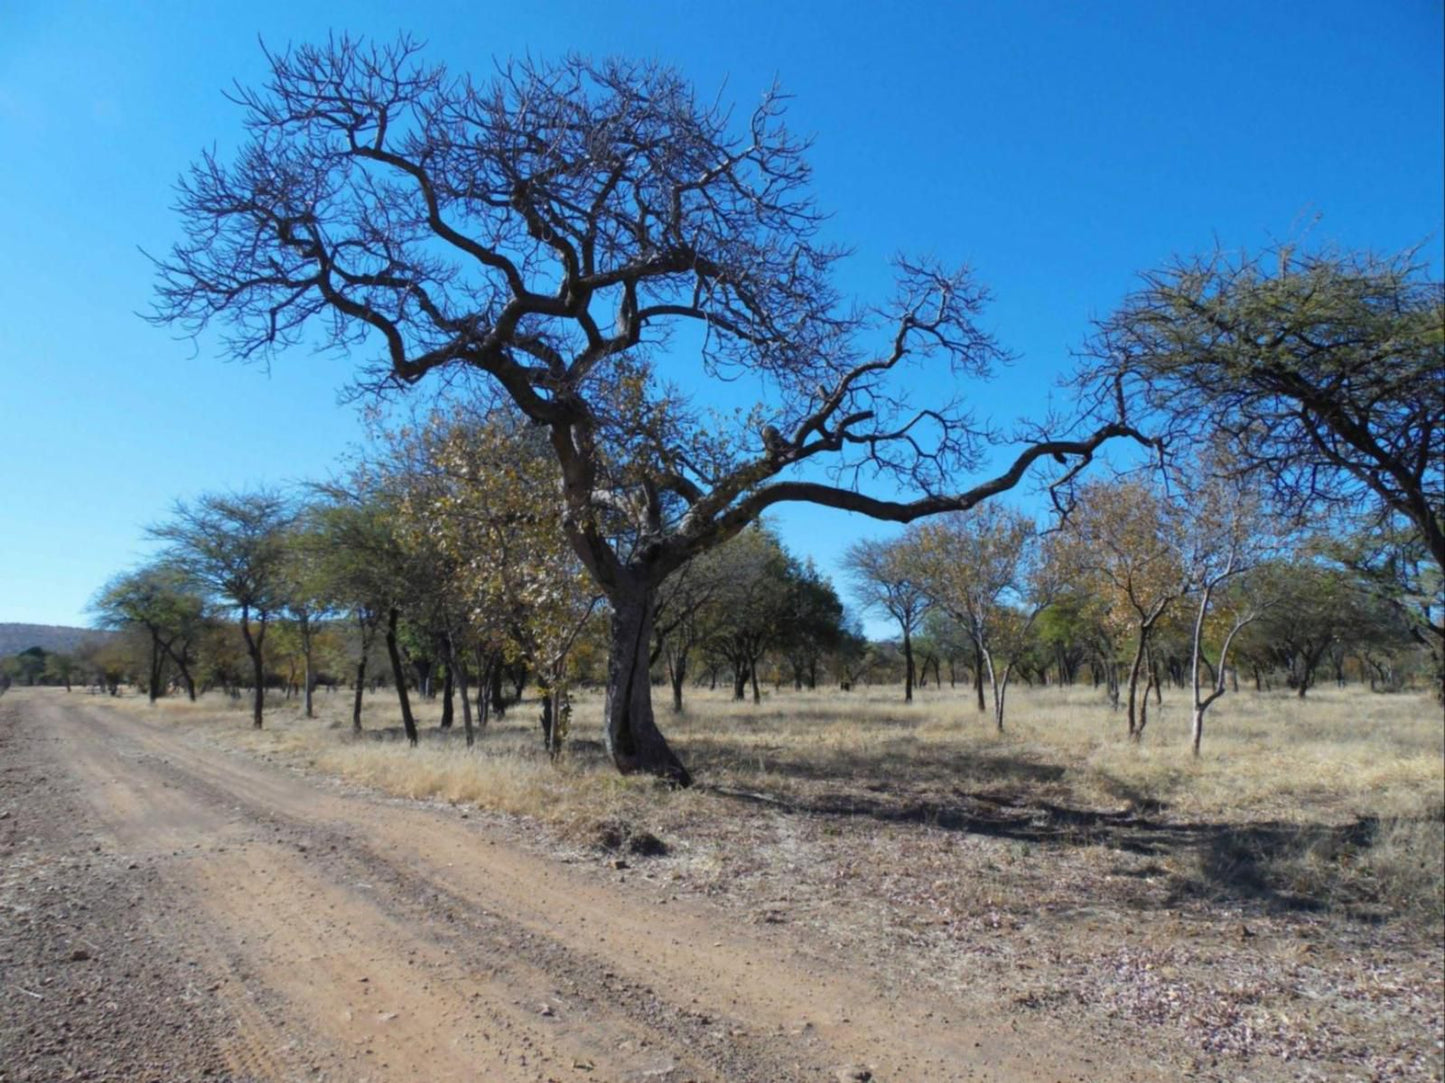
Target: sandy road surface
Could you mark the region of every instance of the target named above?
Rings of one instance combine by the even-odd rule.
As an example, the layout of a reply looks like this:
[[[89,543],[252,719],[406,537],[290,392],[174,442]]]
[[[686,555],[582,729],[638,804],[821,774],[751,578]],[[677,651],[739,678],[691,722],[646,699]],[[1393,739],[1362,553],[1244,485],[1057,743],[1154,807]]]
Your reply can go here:
[[[14,691],[0,699],[0,909],[22,918],[0,930],[0,1080],[72,1078],[580,1081],[791,1080],[1074,1080],[1152,1078],[1109,1063],[1066,1035],[1022,1031],[1004,1017],[982,1018],[922,995],[889,996],[862,974],[782,928],[734,926],[704,901],[678,900],[660,884],[615,880],[522,851],[460,810],[358,795],[195,740],[180,729],[133,718],[82,694]]]

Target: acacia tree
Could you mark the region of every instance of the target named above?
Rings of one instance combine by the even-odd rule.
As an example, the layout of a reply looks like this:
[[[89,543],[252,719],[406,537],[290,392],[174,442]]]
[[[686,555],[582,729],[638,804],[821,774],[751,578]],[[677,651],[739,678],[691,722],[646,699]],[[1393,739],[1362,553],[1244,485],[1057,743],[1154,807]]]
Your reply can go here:
[[[1281,502],[1288,508],[1373,506],[1377,522],[1396,516],[1411,524],[1438,569],[1445,569],[1445,398],[1439,377],[1445,349],[1445,284],[1432,280],[1413,252],[1384,258],[1368,254],[1300,251],[1285,244],[1259,254],[1185,259],[1143,275],[1143,286],[1100,326],[1091,351],[1101,360],[1101,374],[1118,379],[1119,393],[1134,396],[1160,422],[1162,438],[1179,446],[1195,446],[1213,434],[1223,434],[1238,470],[1268,478]],[[1445,621],[1433,626],[1434,635],[1445,638]]]
[[[120,629],[132,627],[144,629],[150,640],[147,691],[152,705],[164,692],[163,672],[167,658],[174,663],[190,699],[196,699],[195,681],[192,671],[194,646],[207,624],[209,615],[206,601],[181,569],[167,562],[158,562],[115,577],[101,590],[91,607],[102,627]]]
[[[1016,485],[1037,458],[1059,457],[1077,470],[1109,438],[1136,434],[1119,421],[1067,439],[1035,439],[998,476],[959,492],[955,476],[980,465],[983,436],[956,401],[915,409],[898,374],[911,364],[937,363],[951,382],[985,376],[1001,351],[973,322],[986,296],[966,271],[901,260],[895,298],[879,309],[845,304],[832,280],[841,251],[820,242],[804,143],[789,133],[774,89],[737,130],[724,106],[703,104],[674,70],[620,60],[504,63],[488,85],[421,63],[409,38],[376,47],[343,37],[270,55],[270,81],[234,92],[249,139],[231,162],[206,153],[178,185],[184,237],[159,261],[155,321],[197,333],[220,322],[230,356],[255,359],[303,342],[371,353],[361,384],[379,391],[469,373],[541,429],[560,468],[559,519],[574,551],[612,606],[605,739],[616,767],[690,781],[654,722],[648,669],[656,591],[669,574],[784,501],[810,501],[897,522],[971,505]],[[745,376],[764,391],[755,409],[711,416],[683,392],[708,378]],[[862,494],[854,485],[869,468],[904,482],[917,498],[896,500]],[[797,473],[824,460],[841,472],[828,481]]]
[[[820,664],[825,656],[838,648],[844,633],[844,606],[830,580],[818,571],[810,558],[801,562],[790,556],[782,648],[793,677],[794,689],[801,690],[805,683],[810,690],[816,690]]]
[[[253,668],[253,726],[262,728],[265,686],[264,645],[269,622],[284,603],[285,536],[293,517],[288,501],[278,493],[263,490],[249,493],[202,496],[192,503],[176,502],[171,521],[149,527],[150,535],[168,543],[167,560],[210,593],[224,606],[234,611]]]
[[[332,585],[327,576],[327,548],[329,540],[322,527],[320,506],[301,509],[284,538],[284,554],[279,578],[280,600],[295,627],[303,661],[303,709],[305,718],[314,718],[313,696],[316,679],[314,654],[317,629],[333,612]]]
[[[368,662],[390,597],[391,586],[387,573],[387,558],[392,548],[392,534],[381,504],[348,486],[332,485],[321,488],[323,499],[311,509],[321,556],[318,572],[331,607],[348,612],[356,627],[357,656],[354,665],[352,717],[353,733],[362,730],[362,708]]]
[[[672,711],[680,714],[684,708],[684,689],[694,652],[715,640],[718,628],[726,617],[729,586],[737,581],[727,559],[726,547],[719,547],[703,554],[681,567],[665,580],[658,594],[658,605],[654,620],[654,644],[652,661],[664,660],[672,692]]]
[[[883,611],[899,625],[904,662],[904,701],[912,703],[915,678],[913,638],[930,606],[930,598],[922,579],[922,569],[917,561],[918,554],[911,534],[891,541],[864,540],[852,545],[845,554],[844,565],[852,580],[855,592],[867,607]]]
[[[762,702],[757,670],[764,656],[780,641],[790,616],[789,556],[777,536],[765,524],[757,523],[713,552],[713,571],[721,583],[714,600],[717,618],[711,625],[708,643],[713,653],[722,656],[733,669],[733,699],[743,701],[750,681],[754,704]]]

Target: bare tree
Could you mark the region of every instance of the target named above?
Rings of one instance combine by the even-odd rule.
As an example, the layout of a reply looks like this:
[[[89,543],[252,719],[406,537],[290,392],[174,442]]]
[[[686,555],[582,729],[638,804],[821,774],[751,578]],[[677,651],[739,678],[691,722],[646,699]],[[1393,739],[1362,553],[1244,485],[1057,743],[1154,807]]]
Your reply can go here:
[[[893,541],[864,540],[851,546],[846,554],[844,563],[853,581],[855,592],[867,607],[880,610],[892,618],[899,626],[904,660],[904,701],[912,703],[915,680],[913,638],[930,606],[931,600],[922,580],[922,570],[911,538],[906,536]]]
[[[998,476],[959,492],[956,476],[981,464],[984,435],[957,401],[916,409],[896,377],[908,366],[938,364],[949,383],[986,376],[1001,350],[974,322],[986,295],[966,271],[901,260],[893,302],[873,310],[846,305],[831,280],[840,251],[820,242],[804,146],[784,125],[783,95],[772,89],[736,132],[724,106],[702,103],[674,70],[622,61],[504,64],[486,86],[421,63],[409,38],[378,47],[343,38],[271,55],[268,84],[234,91],[249,139],[230,164],[206,153],[178,186],[184,238],[159,261],[155,321],[195,333],[221,322],[230,356],[257,359],[302,342],[375,352],[359,386],[378,391],[472,376],[544,431],[561,470],[561,520],[571,545],[612,606],[605,740],[617,768],[691,781],[654,722],[648,669],[656,591],[670,573],[784,501],[807,501],[901,522],[974,504],[1016,485],[1036,459],[1057,457],[1076,472],[1107,439],[1138,434],[1117,420],[1084,435],[1030,442]],[[694,403],[683,388],[744,375],[763,392],[754,410],[715,416]],[[856,483],[877,474],[903,482],[917,497],[898,501],[864,494]],[[820,460],[833,464],[831,480],[797,474]]]
[[[1192,692],[1191,742],[1194,755],[1199,756],[1206,712],[1226,691],[1226,671],[1230,649],[1240,632],[1260,618],[1275,601],[1266,576],[1250,574],[1276,553],[1282,540],[1267,516],[1262,495],[1247,475],[1234,470],[1230,455],[1216,446],[1213,453],[1203,456],[1183,478],[1184,485],[1177,511],[1184,569],[1193,586],[1196,604],[1190,647],[1190,680]],[[1210,663],[1205,649],[1211,616],[1224,618],[1216,663]],[[1203,691],[1202,670],[1208,666],[1212,675],[1208,692]]]
[[[975,649],[980,667],[979,680],[986,674],[992,694],[994,720],[998,732],[1004,729],[1004,709],[1009,682],[1018,660],[1030,644],[1030,634],[1038,617],[1052,602],[1058,587],[1054,564],[1039,559],[1039,538],[1035,523],[1023,514],[993,503],[970,513],[942,516],[921,526],[912,540],[913,560],[920,569],[927,599],[965,632]]]

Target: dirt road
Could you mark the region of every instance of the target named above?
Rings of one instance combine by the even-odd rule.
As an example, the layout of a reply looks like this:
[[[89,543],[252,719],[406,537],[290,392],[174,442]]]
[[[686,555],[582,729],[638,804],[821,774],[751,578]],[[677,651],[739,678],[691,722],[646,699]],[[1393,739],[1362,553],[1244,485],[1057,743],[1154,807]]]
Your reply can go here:
[[[703,900],[681,899],[637,871],[563,864],[527,851],[464,810],[362,795],[211,746],[178,728],[131,717],[81,693],[15,690],[0,699],[0,1083],[29,1079],[248,1079],[580,1081],[1074,1080],[1153,1078],[1098,1059],[1077,1036],[1027,1032],[1006,1017],[986,1018],[921,994],[894,994],[785,927],[737,927]]]

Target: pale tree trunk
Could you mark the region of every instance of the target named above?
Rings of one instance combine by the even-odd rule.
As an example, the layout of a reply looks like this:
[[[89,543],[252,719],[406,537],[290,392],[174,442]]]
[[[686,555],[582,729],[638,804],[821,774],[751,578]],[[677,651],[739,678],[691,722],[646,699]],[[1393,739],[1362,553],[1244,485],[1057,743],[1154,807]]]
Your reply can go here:
[[[681,787],[690,785],[693,778],[668,745],[654,720],[648,666],[654,604],[651,590],[638,584],[611,591],[611,641],[609,655],[604,734],[608,752],[620,773],[651,773]]]
[[[1203,628],[1213,588],[1212,583],[1204,589],[1194,628],[1192,650],[1192,674],[1193,704],[1191,724],[1191,739],[1193,756],[1200,756],[1205,714],[1213,703],[1224,695],[1226,689],[1228,652],[1236,635],[1260,616],[1257,611],[1236,617],[1222,644],[1217,665],[1210,667],[1213,674],[1212,688],[1207,696],[1201,697],[1201,668],[1209,663],[1203,653],[1202,638]],[[1233,685],[1237,692],[1237,679]]]

